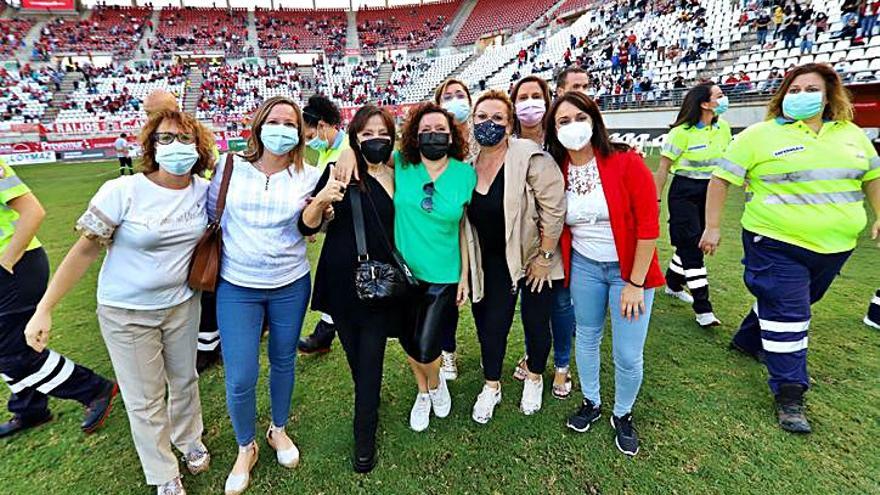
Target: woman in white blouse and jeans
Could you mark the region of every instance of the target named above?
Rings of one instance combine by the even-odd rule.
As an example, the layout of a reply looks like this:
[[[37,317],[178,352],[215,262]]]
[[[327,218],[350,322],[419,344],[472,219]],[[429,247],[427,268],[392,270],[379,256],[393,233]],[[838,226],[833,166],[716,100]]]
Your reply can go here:
[[[214,135],[191,116],[173,110],[152,114],[139,137],[144,151],[140,173],[108,181],[99,189],[75,227],[82,235],[60,265],[25,332],[29,344],[36,348],[44,347],[52,326],[51,310],[73,288],[100,255],[102,247],[108,247],[97,284],[98,320],[127,410],[131,431],[148,485],[156,485],[158,495],[184,495],[177,459],[171,449],[172,442],[184,455],[188,470],[195,475],[208,469],[210,457],[201,440],[203,426],[196,368],[197,338],[200,315],[200,297],[187,286],[187,274],[193,251],[208,222],[205,206],[209,183],[197,176],[213,164]]]
[[[266,435],[269,445],[275,449],[278,462],[289,469],[299,463],[299,451],[285,431],[289,415],[294,385],[296,349],[311,290],[310,267],[306,254],[306,241],[297,228],[297,222],[320,176],[318,169],[303,164],[302,113],[291,98],[276,96],[268,99],[256,110],[246,153],[233,157],[233,169],[221,222],[224,238],[216,300],[222,352],[226,371],[227,406],[239,447],[238,457],[226,482],[226,495],[238,495],[245,491],[250,481],[250,472],[257,460],[258,450],[256,442],[256,386],[258,381],[260,338],[264,318],[269,324],[268,354],[270,365],[269,383],[272,419]],[[213,218],[227,157],[221,157],[209,193],[208,215]]]

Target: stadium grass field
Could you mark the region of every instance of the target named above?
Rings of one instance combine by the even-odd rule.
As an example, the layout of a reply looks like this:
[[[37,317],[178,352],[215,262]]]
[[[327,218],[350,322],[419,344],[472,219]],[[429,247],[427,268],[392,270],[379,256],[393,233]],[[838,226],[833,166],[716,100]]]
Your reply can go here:
[[[454,411],[445,421],[433,418],[428,432],[417,434],[408,429],[408,415],[416,388],[397,341],[389,341],[380,415],[378,468],[368,476],[355,475],[350,468],[352,383],[338,339],[331,354],[316,358],[299,358],[290,432],[302,451],[302,464],[291,472],[279,466],[265,441],[249,494],[284,493],[325,494],[763,494],[880,494],[880,345],[880,333],[860,323],[870,297],[880,282],[880,252],[866,236],[825,299],[814,308],[810,354],[813,388],[807,399],[814,432],[811,436],[795,436],[781,431],[776,424],[764,367],[727,349],[728,340],[752,301],[743,284],[738,221],[743,195],[734,193],[726,213],[721,253],[708,261],[713,299],[724,326],[706,331],[696,326],[689,307],[658,294],[645,353],[645,381],[634,413],[642,441],[641,453],[632,460],[616,452],[607,416],[613,397],[613,374],[608,337],[603,346],[602,380],[605,415],[587,434],[575,434],[564,427],[565,418],[579,405],[579,386],[569,401],[557,401],[545,390],[544,408],[537,416],[525,417],[517,410],[522,387],[508,377],[523,349],[521,325],[517,322],[511,333],[503,381],[505,397],[490,425],[479,426],[470,419],[470,410],[481,385],[478,346],[469,309],[463,310],[459,332],[460,378],[451,384]],[[120,400],[103,430],[89,437],[79,433],[80,405],[52,399],[54,423],[0,443],[0,492],[12,494],[153,494],[145,484]],[[114,162],[19,167],[17,172],[31,186],[49,212],[40,234],[55,268],[76,238],[72,226],[100,184],[118,174]],[[94,317],[97,263],[56,311],[51,347],[108,376],[113,372]],[[189,494],[222,493],[224,480],[237,452],[225,405],[223,368],[214,368],[200,378],[206,429],[204,439],[214,458],[209,473],[184,477]],[[259,433],[269,422],[265,352],[258,401]],[[668,262],[670,251],[665,231],[660,243],[661,263]],[[310,332],[319,316],[310,312],[303,331]],[[318,244],[310,246],[310,258],[317,260]]]

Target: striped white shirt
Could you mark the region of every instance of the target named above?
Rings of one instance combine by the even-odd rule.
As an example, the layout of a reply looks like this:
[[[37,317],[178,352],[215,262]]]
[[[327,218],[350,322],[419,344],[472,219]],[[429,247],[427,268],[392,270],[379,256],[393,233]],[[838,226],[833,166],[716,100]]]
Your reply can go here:
[[[234,161],[234,168],[227,195],[225,211],[221,220],[223,232],[223,246],[220,277],[237,286],[260,289],[273,289],[288,285],[310,272],[310,267],[306,254],[306,242],[297,227],[298,220],[320,177],[320,172],[314,167],[306,165],[298,173],[292,165],[287,171],[281,171],[268,177],[251,164],[236,154]],[[210,218],[214,219],[217,199],[226,159],[225,155],[220,157],[208,195],[208,210]]]

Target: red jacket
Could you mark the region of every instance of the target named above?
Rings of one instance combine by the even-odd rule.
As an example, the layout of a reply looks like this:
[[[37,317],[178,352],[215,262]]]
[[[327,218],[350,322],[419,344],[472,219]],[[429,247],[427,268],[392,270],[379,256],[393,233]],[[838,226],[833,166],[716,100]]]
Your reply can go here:
[[[622,278],[629,282],[638,240],[653,240],[659,238],[659,209],[653,176],[640,155],[634,151],[616,152],[606,157],[596,154],[599,173],[609,210],[610,221],[619,261]],[[565,285],[569,286],[572,252],[572,237],[570,229],[566,224],[560,241],[565,275]],[[655,250],[644,284],[644,288],[655,288],[665,285],[665,279],[659,265],[658,256]],[[567,187],[569,162],[567,158],[561,166]]]

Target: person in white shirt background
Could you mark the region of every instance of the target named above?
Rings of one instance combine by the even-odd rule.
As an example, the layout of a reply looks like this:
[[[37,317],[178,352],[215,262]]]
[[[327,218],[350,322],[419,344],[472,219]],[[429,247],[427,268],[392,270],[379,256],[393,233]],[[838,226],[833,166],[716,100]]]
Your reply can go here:
[[[189,471],[194,475],[209,469],[210,456],[202,441],[203,426],[196,368],[197,335],[200,312],[200,298],[187,284],[189,264],[196,244],[207,226],[206,201],[209,183],[197,175],[213,166],[214,135],[192,116],[175,111],[163,111],[151,115],[140,135],[143,152],[142,173],[110,180],[101,187],[75,226],[81,235],[58,268],[24,333],[30,346],[38,350],[46,346],[52,326],[52,309],[79,281],[107,247],[97,286],[98,320],[125,403],[135,446],[148,484],[156,485],[159,495],[184,495],[177,459],[171,449],[172,442],[183,455]]]
[[[269,324],[268,354],[270,365],[269,382],[272,420],[266,435],[269,445],[275,449],[278,462],[289,469],[299,463],[299,451],[284,430],[289,416],[294,385],[297,345],[311,290],[309,261],[306,256],[306,241],[297,228],[298,220],[321,175],[317,168],[303,164],[303,117],[299,106],[291,98],[276,96],[266,100],[255,112],[247,149],[242,155],[234,155],[231,161],[233,167],[224,210],[220,219],[224,235],[216,302],[222,352],[226,371],[227,406],[239,447],[238,457],[227,479],[225,493],[235,495],[243,493],[250,483],[250,472],[257,461],[258,451],[256,441],[256,388],[258,379],[260,339],[264,318]],[[220,186],[228,162],[225,156],[220,158],[209,193],[208,204],[209,217],[215,218]]]
[[[129,176],[133,174],[133,166],[130,154],[131,148],[128,142],[126,133],[122,133],[113,144],[120,164],[120,176],[125,175],[127,170]]]

